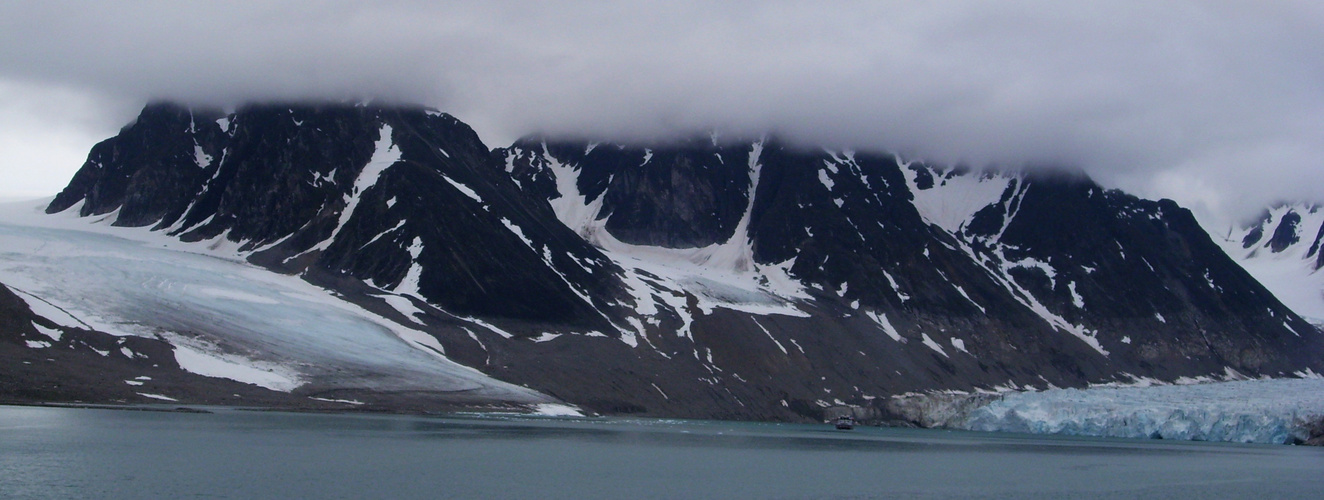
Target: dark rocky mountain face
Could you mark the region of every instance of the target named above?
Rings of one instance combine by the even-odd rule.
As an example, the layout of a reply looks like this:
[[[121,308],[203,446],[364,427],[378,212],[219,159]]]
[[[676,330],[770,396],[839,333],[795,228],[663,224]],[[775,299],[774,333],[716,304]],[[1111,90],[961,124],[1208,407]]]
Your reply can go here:
[[[1010,282],[1070,324],[1085,326],[1079,332],[1097,340],[1111,355],[1135,360],[1136,368],[1168,378],[1183,370],[1208,370],[1220,364],[1241,371],[1261,372],[1281,352],[1284,363],[1309,363],[1315,354],[1293,351],[1304,335],[1316,337],[1313,327],[1285,307],[1217,246],[1189,212],[1169,200],[1154,202],[1103,189],[1081,176],[1029,175],[1019,192],[1004,195],[1007,204],[991,205],[978,213],[962,234],[986,266],[1008,269]]]
[[[156,103],[145,108],[136,121],[123,129],[119,135],[94,146],[84,167],[79,170],[66,189],[49,206],[52,212],[65,210],[81,201],[80,215],[101,215],[119,209],[116,225],[141,226],[159,222],[172,222],[181,215],[170,210],[188,204],[199,194],[193,190],[214,167],[224,133],[216,123],[222,113],[211,110],[192,110],[168,103]]]
[[[578,165],[581,173],[575,180],[575,188],[590,204],[602,197],[601,208],[596,215],[615,238],[625,243],[673,248],[697,248],[725,241],[731,237],[749,202],[748,147],[728,146],[703,138],[671,143],[665,149],[629,148],[612,145],[597,147],[580,143],[552,143],[547,145],[547,157],[539,157],[534,154],[543,144],[524,139],[505,151],[512,176],[531,194],[545,199],[560,198],[554,175],[542,166],[548,157]]]
[[[81,215],[102,214],[120,210],[114,225],[136,226],[153,225],[190,242],[220,238],[239,243],[251,260],[285,272],[306,272],[332,280],[342,275],[373,283],[378,289],[408,291],[455,314],[493,316],[596,328],[609,326],[602,314],[578,296],[596,297],[600,304],[616,293],[615,267],[599,253],[558,223],[546,207],[520,194],[508,176],[492,167],[490,153],[470,128],[449,116],[424,110],[340,105],[250,106],[223,117],[214,112],[194,112],[169,104],[153,104],[119,135],[98,145],[70,185],[49,205],[48,212],[62,211],[81,201]]]
[[[531,138],[491,152],[468,127],[447,115],[419,109],[345,105],[249,106],[227,115],[161,104],[149,106],[132,126],[93,149],[89,161],[48,209],[55,213],[79,204],[81,215],[118,213],[115,225],[152,226],[187,240],[227,240],[239,243],[241,256],[278,272],[298,274],[368,308],[438,338],[448,357],[501,378],[598,411],[696,417],[778,419],[818,418],[826,405],[869,404],[906,391],[1085,384],[1143,377],[1164,379],[1231,373],[1278,376],[1307,368],[1324,371],[1324,338],[1229,259],[1182,207],[1106,190],[1079,174],[982,172],[902,161],[888,154],[800,149],[773,139],[742,141],[705,137],[643,147]]]

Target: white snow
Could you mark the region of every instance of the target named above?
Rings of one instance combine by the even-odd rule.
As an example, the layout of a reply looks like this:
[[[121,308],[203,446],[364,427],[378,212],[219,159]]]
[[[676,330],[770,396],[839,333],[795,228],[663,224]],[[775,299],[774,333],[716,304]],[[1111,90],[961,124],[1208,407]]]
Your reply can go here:
[[[199,296],[204,299],[216,299],[229,300],[259,304],[279,304],[280,302],[276,299],[229,289],[216,288],[210,287],[195,287],[184,290],[187,293]]]
[[[829,178],[827,170],[818,170],[818,177],[820,182],[830,193],[833,188],[835,183]]]
[[[902,292],[899,285],[893,277],[885,270],[881,270],[883,274],[902,303],[903,303],[910,299],[909,295]]]
[[[563,334],[547,332],[544,332],[537,337],[533,338],[533,341],[538,343],[551,341],[561,336]]]
[[[85,328],[89,327],[65,311],[43,300],[15,287],[14,283],[6,283],[16,294],[26,302],[32,312],[37,315],[45,318],[61,326],[71,328]],[[58,341],[60,337],[60,332],[42,327],[34,323],[40,332]]]
[[[310,395],[309,399],[318,401],[338,403],[354,405],[362,405],[366,403],[357,400],[335,399],[316,397],[311,397]]]
[[[200,145],[195,144],[194,157],[196,165],[200,168],[206,168],[211,164],[213,157],[204,152]]]
[[[40,333],[50,338],[54,341],[59,341],[62,336],[62,332],[56,329],[48,328],[36,323],[32,323],[33,327]]]
[[[1004,393],[1000,399],[956,419],[952,426],[969,430],[1022,432],[1098,436],[1268,443],[1285,443],[1291,438],[1302,439],[1309,437],[1303,426],[1310,421],[1324,417],[1324,379],[1273,379],[1178,385],[1154,385],[1146,387],[1098,387],[1087,389],[1052,389],[1035,392]]]
[[[570,405],[555,403],[543,403],[534,406],[533,411],[534,415],[560,417],[584,417],[583,413],[577,408]]]
[[[914,197],[914,205],[926,221],[954,234],[960,232],[979,210],[998,202],[1013,178],[1001,175],[986,176],[981,173],[969,173],[944,179],[942,173],[931,172],[934,176],[934,186],[929,189],[919,189],[917,182],[918,173],[903,166],[902,171]]]
[[[422,266],[417,263],[418,259],[423,249],[423,244],[420,237],[415,237],[412,241],[410,246],[405,250],[411,255],[411,265],[405,276],[400,283],[395,286],[393,290],[399,293],[419,296],[419,285],[421,277]]]
[[[973,300],[964,289],[960,286],[950,282],[948,283],[951,284],[959,294],[965,298],[969,302],[981,311],[981,313],[987,314],[986,309],[981,305]]]
[[[521,228],[508,219],[502,217],[500,221],[508,230],[517,236],[520,240],[524,242],[527,247],[536,251],[536,247],[532,240],[525,235]]]
[[[482,199],[474,190],[467,186],[454,180],[447,176],[442,175],[442,178],[466,196],[481,204],[484,203]]]
[[[922,334],[922,343],[926,346],[945,357],[949,357],[942,348],[943,347],[933,340],[926,334]]]
[[[149,398],[154,399],[172,402],[178,401],[177,399],[162,395],[149,393],[137,393],[138,395]]]
[[[879,325],[887,335],[897,342],[905,342],[899,333],[888,320],[885,313],[870,311],[865,311],[865,315]]]
[[[374,295],[383,300],[406,317],[411,322],[418,325],[424,325],[424,323],[418,319],[419,316],[425,315],[425,311],[417,307],[408,297],[399,295],[389,294]]]
[[[344,196],[345,207],[341,210],[337,224],[331,235],[308,250],[308,252],[324,250],[330,246],[340,232],[352,217],[365,191],[374,186],[384,171],[400,160],[401,152],[394,143],[392,137],[392,129],[388,124],[383,124],[379,132],[381,137],[375,144],[374,154],[360,172],[350,192]]]
[[[797,349],[801,354],[806,354],[806,353],[803,347],[793,338],[788,337],[788,339]]]
[[[788,350],[771,334],[769,330],[760,323],[756,317],[751,317],[756,326],[758,326],[773,343],[785,354],[789,354]]]
[[[952,345],[955,349],[965,353],[970,354],[968,350],[966,349],[964,341],[962,339],[954,338],[954,337],[950,339]]]
[[[40,341],[26,340],[25,343],[28,348],[47,348],[51,347],[51,343],[47,341]]]
[[[993,261],[1000,261],[999,265],[1001,273],[990,273],[991,277],[1005,288],[1015,300],[1040,317],[1053,328],[1073,335],[1104,356],[1108,356],[1109,352],[1102,347],[1097,337],[1098,332],[1090,330],[1081,325],[1077,325],[1054,313],[1038,300],[1031,292],[1020,285],[1010,274],[1012,268],[1024,268],[1037,269],[1043,272],[1055,286],[1056,270],[1048,263],[1032,258],[1026,258],[1016,261],[1009,261],[1005,256],[1005,251],[1009,246],[997,242],[995,238],[988,243],[994,256]],[[975,254],[963,241],[961,249],[978,262],[990,263],[990,261]]]
[[[1046,277],[1050,280],[1051,288],[1056,288],[1056,281],[1057,271],[1051,264],[1031,257],[1027,257],[1020,260],[1007,263],[1005,267],[1008,269],[1013,268],[1036,269],[1044,273]]]
[[[1250,248],[1242,248],[1242,241],[1251,228],[1247,227],[1234,229],[1224,234],[1209,233],[1211,237],[1230,256],[1288,307],[1298,314],[1318,325],[1324,325],[1324,273],[1313,269],[1313,264],[1319,255],[1309,256],[1309,249],[1324,222],[1324,210],[1308,204],[1296,204],[1276,207],[1269,211],[1269,221],[1264,226],[1264,235],[1258,243]],[[1298,242],[1281,252],[1275,253],[1267,245],[1279,223],[1290,209],[1302,217],[1297,226]]]
[[[360,250],[376,242],[385,236],[400,229],[405,226],[406,220],[402,219],[394,226],[377,234],[366,243],[360,246]],[[388,201],[388,205],[395,199],[393,198]]]
[[[175,357],[180,367],[189,372],[210,377],[225,378],[255,385],[277,391],[288,392],[302,385],[297,373],[275,364],[260,365],[255,361],[187,345],[180,342],[175,345]]]
[[[633,308],[641,318],[655,318],[661,310],[670,310],[680,317],[681,325],[673,332],[680,337],[689,337],[689,327],[696,313],[706,314],[719,307],[759,314],[780,314],[804,317],[809,314],[796,307],[796,301],[808,299],[807,292],[787,273],[794,260],[775,265],[763,266],[754,263],[748,229],[761,167],[760,159],[763,143],[752,145],[748,166],[751,176],[748,205],[731,238],[726,241],[700,248],[678,249],[628,244],[615,239],[605,228],[606,219],[596,220],[603,198],[589,202],[577,189],[578,166],[563,163],[549,153],[545,144],[541,153],[555,179],[560,196],[549,201],[559,220],[597,247],[626,271],[623,277],[634,298]],[[647,340],[644,322],[632,317],[621,331],[621,340],[634,348],[640,339]],[[691,307],[690,297],[698,298],[697,308]]]
[[[1081,309],[1085,309],[1085,304],[1082,296],[1077,292],[1076,287],[1076,282],[1072,281],[1074,282],[1069,282],[1068,287],[1070,293],[1072,297],[1073,304],[1076,308]],[[1163,321],[1160,315],[1159,320]]]

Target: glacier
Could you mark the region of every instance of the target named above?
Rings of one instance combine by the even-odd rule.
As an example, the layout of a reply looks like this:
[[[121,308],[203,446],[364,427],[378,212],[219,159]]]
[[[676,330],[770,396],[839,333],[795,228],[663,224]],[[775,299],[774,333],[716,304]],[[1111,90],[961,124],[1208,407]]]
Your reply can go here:
[[[988,404],[959,406],[942,422],[943,427],[976,431],[995,431],[1061,435],[1285,444],[1303,442],[1310,438],[1311,426],[1317,426],[1324,417],[1324,378],[1312,372],[1302,372],[1299,379],[1272,379],[1231,381],[1182,385],[1100,386],[1083,389],[1052,389],[1034,392],[1008,392],[992,397],[984,396]]]
[[[0,204],[0,280],[46,317],[67,326],[89,328],[115,335],[163,338],[175,347],[175,359],[187,372],[230,379],[280,391],[311,396],[330,391],[356,390],[450,394],[474,400],[507,402],[525,405],[556,404],[561,401],[530,389],[507,383],[450,360],[434,337],[384,318],[296,276],[276,274],[245,262],[225,237],[190,244],[144,228],[111,227],[97,222],[113,219],[115,213],[84,219],[77,217],[77,206],[57,215],[43,215],[46,200]]]

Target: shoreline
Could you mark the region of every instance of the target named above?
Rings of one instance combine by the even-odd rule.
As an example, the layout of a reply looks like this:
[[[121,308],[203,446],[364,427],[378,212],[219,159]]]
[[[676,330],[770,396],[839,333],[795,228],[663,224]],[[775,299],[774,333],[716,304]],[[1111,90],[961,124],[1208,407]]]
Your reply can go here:
[[[1285,442],[1247,442],[1213,439],[1171,439],[1158,436],[1139,436],[978,428],[962,425],[954,415],[952,408],[980,408],[1000,400],[1002,395],[977,394],[964,396],[948,394],[914,395],[896,400],[900,405],[888,405],[886,418],[861,420],[860,425],[866,427],[970,432],[990,435],[1058,436],[1151,441],[1204,442],[1219,443],[1324,447],[1324,416],[1305,419],[1301,427],[1309,437],[1304,439],[1291,439]],[[623,416],[591,413],[576,415],[540,413],[530,408],[512,405],[460,405],[444,410],[431,410],[392,408],[378,406],[337,408],[310,406],[238,406],[207,404],[132,404],[38,401],[0,401],[0,406],[77,409],[91,409],[188,414],[213,414],[229,412],[263,412],[317,415],[373,415],[451,418],[478,418],[490,416],[510,416],[520,418],[567,418],[579,420],[593,420]],[[630,417],[671,421],[702,421],[773,424],[789,423],[753,420],[695,419],[656,416],[642,417],[636,415]],[[809,422],[798,422],[807,425],[817,425]]]
[[[452,408],[431,410],[386,407],[380,406],[348,406],[343,408],[325,407],[314,405],[267,406],[211,404],[203,403],[196,404],[185,402],[156,404],[71,402],[47,401],[0,400],[0,406],[112,410],[173,413],[212,414],[229,411],[242,412],[283,412],[305,414],[362,414],[420,416],[447,416],[471,414],[496,414],[551,417],[594,418],[609,416],[589,413],[578,415],[558,415],[539,413],[536,409],[515,405],[456,405]]]

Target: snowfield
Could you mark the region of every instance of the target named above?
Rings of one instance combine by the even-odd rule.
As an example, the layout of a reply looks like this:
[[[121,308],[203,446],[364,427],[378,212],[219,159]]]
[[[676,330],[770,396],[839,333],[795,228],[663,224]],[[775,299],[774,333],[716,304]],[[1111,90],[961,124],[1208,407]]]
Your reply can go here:
[[[1324,378],[1312,373],[1301,373],[1306,377],[1299,379],[1248,380],[1185,385],[1158,385],[1143,387],[1095,387],[1087,389],[1054,389],[1037,392],[1008,392],[990,403],[953,416],[945,426],[968,430],[1090,436],[1288,444],[1310,438],[1307,426],[1324,419]]]
[[[89,327],[114,335],[159,336],[174,345],[177,362],[186,370],[203,375],[227,378],[285,392],[304,387],[317,390],[355,389],[457,393],[512,403],[538,404],[558,402],[533,390],[508,384],[445,358],[432,337],[382,318],[297,277],[277,274],[244,262],[225,240],[186,243],[146,228],[111,228],[104,217],[77,218],[77,206],[59,215],[43,214],[48,199],[0,204],[0,281],[24,298],[41,315],[70,326]]]
[[[1265,233],[1257,243],[1248,248],[1243,247],[1243,241],[1254,226],[1228,229],[1227,234],[1210,234],[1211,238],[1229,255],[1287,306],[1295,312],[1314,324],[1324,326],[1324,273],[1314,268],[1316,257],[1310,250],[1324,222],[1324,211],[1313,205],[1297,204],[1274,207],[1269,211],[1268,218],[1262,223]],[[1273,252],[1269,245],[1273,233],[1289,212],[1294,212],[1302,218],[1295,228],[1296,242],[1279,252]]]

